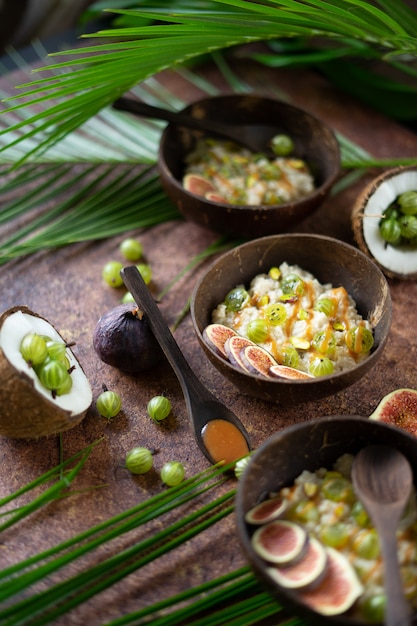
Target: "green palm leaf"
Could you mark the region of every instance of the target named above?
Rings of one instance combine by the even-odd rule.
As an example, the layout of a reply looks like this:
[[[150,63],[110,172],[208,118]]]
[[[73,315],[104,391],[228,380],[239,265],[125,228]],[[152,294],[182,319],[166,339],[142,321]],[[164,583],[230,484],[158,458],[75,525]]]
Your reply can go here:
[[[337,40],[342,37],[370,43],[378,49],[381,57],[385,54],[416,54],[417,47],[412,28],[413,21],[406,22],[411,12],[399,0],[401,20],[396,19],[391,3],[385,12],[385,2],[379,2],[381,8],[362,0],[311,0],[305,3],[294,0],[274,0],[260,4],[242,0],[213,0],[206,2],[206,10],[191,8],[181,9],[181,2],[175,12],[156,8],[113,11],[118,14],[133,17],[145,17],[159,22],[149,25],[104,30],[94,34],[95,40],[106,39],[106,43],[65,51],[66,60],[48,66],[48,76],[23,85],[24,92],[13,99],[18,101],[8,108],[13,111],[37,104],[48,104],[43,110],[0,131],[10,140],[11,147],[26,139],[38,138],[38,145],[27,152],[26,158],[30,158],[55,144],[102,110],[121,94],[162,70],[209,52],[253,41],[302,36],[314,37],[322,36]],[[13,135],[21,129],[27,129],[19,137]]]

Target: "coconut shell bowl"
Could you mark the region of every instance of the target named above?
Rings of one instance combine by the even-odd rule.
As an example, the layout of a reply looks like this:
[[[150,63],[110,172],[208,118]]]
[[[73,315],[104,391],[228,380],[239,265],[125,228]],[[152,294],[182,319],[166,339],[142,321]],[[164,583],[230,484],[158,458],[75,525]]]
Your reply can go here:
[[[265,237],[247,242],[225,253],[215,260],[201,277],[194,288],[191,301],[191,314],[197,338],[206,355],[215,368],[244,394],[284,406],[317,400],[334,394],[356,383],[375,366],[382,353],[389,333],[392,314],[392,306],[389,288],[384,274],[366,255],[356,248],[338,240],[325,236],[302,234],[284,234]],[[343,288],[354,301],[359,315],[369,323],[373,337],[373,343],[366,357],[355,363],[350,369],[335,370],[329,374],[299,377],[292,367],[287,372],[285,361],[273,370],[278,376],[271,376],[269,371],[263,371],[263,354],[260,355],[261,370],[240,367],[211,340],[215,335],[207,336],[207,329],[213,330],[213,312],[220,303],[224,303],[226,296],[238,286],[248,289],[252,280],[259,274],[265,274],[284,263],[301,268],[310,273],[323,285],[331,284],[334,289]],[[291,339],[293,355],[305,358],[306,346]],[[256,357],[259,351],[250,347],[251,355]],[[246,346],[238,346],[240,356],[242,348],[247,353]],[[268,360],[270,350],[266,347]],[[220,324],[220,330],[224,330],[224,325]],[[300,310],[297,314],[304,315]]]
[[[372,523],[355,491],[352,472],[358,452],[369,446],[398,451],[408,460],[412,470],[415,490],[417,471],[417,439],[399,428],[363,417],[341,415],[323,417],[288,427],[270,437],[255,451],[238,482],[235,513],[238,537],[244,553],[256,576],[269,592],[276,596],[282,606],[314,626],[330,624],[343,625],[382,623],[381,606],[376,596],[383,593],[383,583],[380,578],[379,589],[371,589],[358,568],[358,560],[355,552]],[[281,553],[282,562],[273,564],[265,559],[267,546],[265,528],[288,531],[288,549],[294,550],[306,529],[302,517],[308,518],[308,510],[312,520],[314,507],[321,501],[321,510],[325,510],[327,497],[337,484],[334,493],[343,486],[345,495],[335,505],[345,507],[345,516],[338,524],[328,520],[310,521],[306,539],[307,551],[298,558],[298,576],[284,561],[284,547]],[[329,538],[333,529],[349,524],[352,530],[358,521],[364,525],[358,527],[352,543],[330,545]],[[301,479],[301,491],[293,492],[294,502],[300,496],[303,504],[287,508],[288,502],[281,489],[294,486],[294,482],[305,471],[310,472]],[[403,524],[411,523],[410,507],[403,516]],[[411,620],[402,623],[417,624],[416,615],[410,605]],[[351,557],[350,564],[344,560],[349,553]],[[368,561],[376,556],[368,553]],[[326,555],[322,561],[323,546]],[[291,532],[294,542],[290,543]]]
[[[290,137],[294,145],[292,156],[307,163],[314,180],[314,189],[303,197],[290,201],[286,200],[279,204],[258,205],[225,203],[214,196],[192,193],[183,186],[186,159],[203,133],[170,124],[165,129],[161,138],[158,160],[161,182],[167,194],[186,219],[213,230],[239,237],[252,238],[283,232],[298,223],[316,210],[326,198],[339,173],[340,163],[339,145],[332,130],[323,122],[301,109],[277,100],[251,95],[226,95],[203,99],[188,106],[184,111],[198,118],[213,119],[231,126],[241,124],[273,125],[276,132]]]

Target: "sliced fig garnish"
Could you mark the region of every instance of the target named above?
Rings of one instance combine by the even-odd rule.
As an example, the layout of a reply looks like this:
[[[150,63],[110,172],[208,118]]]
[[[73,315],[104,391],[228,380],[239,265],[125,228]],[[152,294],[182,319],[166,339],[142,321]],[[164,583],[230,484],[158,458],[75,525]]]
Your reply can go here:
[[[307,379],[311,379],[315,377],[310,374],[291,367],[278,364],[279,365],[272,365],[269,370],[269,373],[273,376],[279,378],[289,379],[296,380]]]
[[[210,191],[205,194],[205,198],[209,201],[216,202],[224,203],[228,204],[228,201],[218,193],[213,191]]]
[[[240,335],[236,334],[235,336],[229,338],[226,342],[224,346],[225,352],[230,363],[246,372],[250,371],[242,359],[241,354],[244,349],[249,346],[253,346],[257,345],[250,340]]]
[[[369,417],[372,419],[384,422],[400,428],[417,437],[417,390],[406,388],[402,388],[393,391],[383,397],[373,413]]]
[[[248,523],[255,525],[265,524],[281,516],[287,508],[287,504],[281,497],[278,496],[270,498],[258,504],[247,512],[245,518]]]
[[[266,570],[273,580],[283,587],[291,589],[300,589],[316,583],[325,573],[327,562],[327,552],[323,545],[314,537],[310,537],[308,541],[305,553],[302,558],[291,564],[283,566],[270,567]]]
[[[186,190],[196,195],[204,197],[208,192],[212,191],[212,192],[216,191],[215,186],[207,179],[199,175],[195,174],[186,174],[183,180],[183,185]]]
[[[252,545],[257,554],[270,563],[283,564],[287,564],[298,559],[306,548],[308,537],[306,530],[301,526],[290,521],[282,520],[276,520],[257,528],[252,537]]]
[[[256,345],[252,345],[246,347],[241,353],[241,360],[249,372],[255,374],[271,378],[270,371],[271,367],[278,364],[272,355],[265,349]]]
[[[222,357],[227,359],[228,356],[225,350],[225,344],[227,340],[231,337],[236,336],[236,332],[232,329],[222,324],[214,323],[208,325],[203,331],[203,338],[209,347],[216,351]]]
[[[300,591],[300,599],[310,608],[323,615],[329,616],[342,614],[349,610],[363,592],[363,587],[349,561],[345,555],[332,548],[326,548],[327,554],[327,563],[324,577],[318,585],[308,589]]]

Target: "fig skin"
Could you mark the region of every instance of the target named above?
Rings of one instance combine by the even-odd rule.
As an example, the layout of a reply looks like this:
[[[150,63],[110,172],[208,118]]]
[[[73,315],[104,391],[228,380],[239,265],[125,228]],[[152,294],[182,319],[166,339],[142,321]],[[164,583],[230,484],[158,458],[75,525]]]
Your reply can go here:
[[[402,429],[417,437],[417,390],[408,388],[402,388],[395,390],[384,396],[374,411],[369,417],[371,419],[384,422]]]
[[[155,367],[162,359],[163,353],[149,326],[143,313],[133,302],[116,306],[101,316],[97,323],[93,336],[93,346],[100,359],[105,363],[129,375],[138,375]]]

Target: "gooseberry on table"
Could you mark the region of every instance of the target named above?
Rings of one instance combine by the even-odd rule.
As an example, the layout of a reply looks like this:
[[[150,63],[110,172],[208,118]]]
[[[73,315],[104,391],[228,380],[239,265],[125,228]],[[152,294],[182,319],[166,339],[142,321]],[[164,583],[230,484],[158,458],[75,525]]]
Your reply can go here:
[[[164,483],[168,486],[175,486],[181,483],[184,479],[185,475],[185,471],[184,467],[180,462],[176,461],[169,461],[162,466],[161,473],[161,478]]]
[[[137,261],[143,257],[143,247],[140,241],[134,238],[127,238],[120,243],[119,249],[121,253],[127,260],[132,262]]]
[[[153,455],[152,451],[145,447],[138,446],[131,449],[127,454],[125,460],[125,466],[131,473],[136,474],[143,474],[148,472],[152,468],[153,464]]]
[[[115,288],[123,285],[123,280],[120,273],[123,268],[123,264],[118,261],[108,261],[104,266],[102,270],[102,276],[105,282],[110,286]]]
[[[113,418],[120,412],[122,405],[121,397],[117,392],[106,389],[97,397],[96,403],[96,407],[100,415],[109,419]]]
[[[171,412],[172,408],[171,403],[169,399],[162,395],[157,395],[150,399],[147,405],[147,410],[148,414],[153,421],[158,422],[163,420],[168,417]]]

